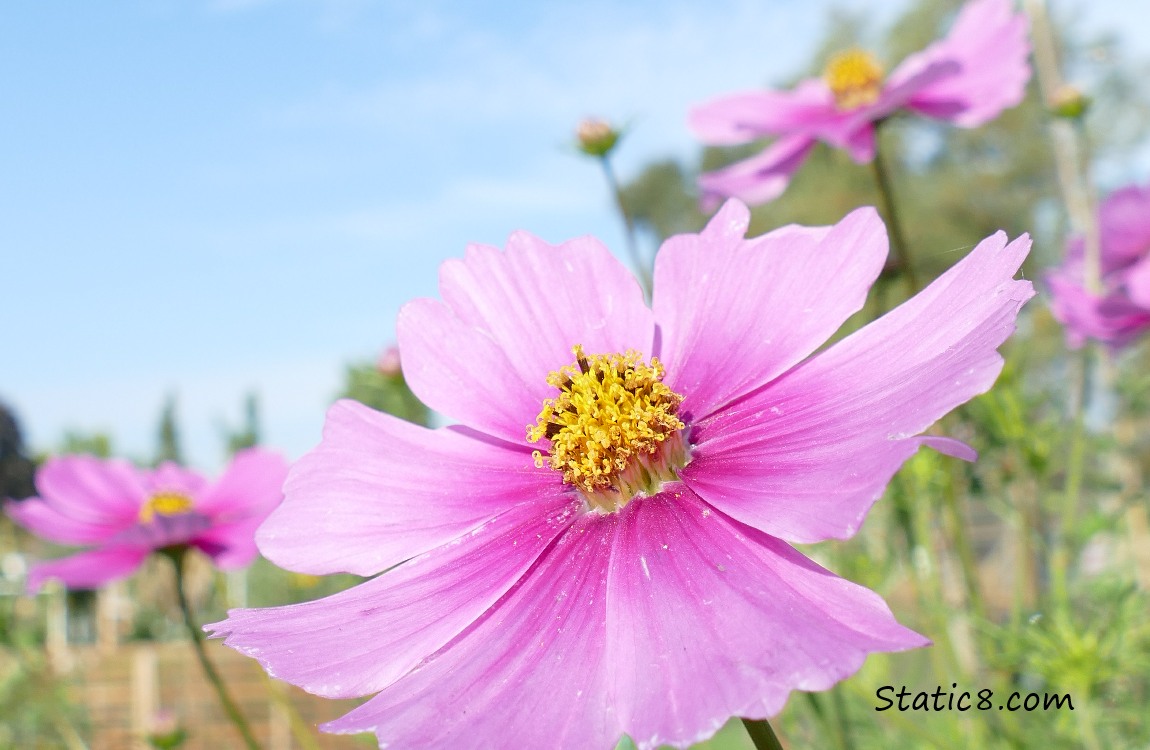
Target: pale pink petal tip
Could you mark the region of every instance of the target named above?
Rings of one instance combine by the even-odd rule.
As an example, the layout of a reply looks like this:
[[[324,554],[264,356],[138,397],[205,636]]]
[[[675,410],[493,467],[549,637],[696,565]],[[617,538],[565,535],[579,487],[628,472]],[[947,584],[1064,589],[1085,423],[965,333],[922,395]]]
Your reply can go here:
[[[765,204],[783,194],[792,176],[803,163],[815,144],[815,140],[803,135],[782,137],[760,154],[718,170],[700,175],[698,182],[706,203],[712,204],[725,197],[734,197],[753,205]]]
[[[27,592],[34,595],[49,579],[58,579],[69,589],[95,589],[115,580],[127,577],[136,571],[151,550],[146,548],[115,548],[109,547],[75,554],[69,557],[33,565],[28,575]]]
[[[921,444],[932,448],[942,454],[969,462],[976,462],[979,454],[969,445],[956,439],[939,436],[923,436],[920,440]]]
[[[1023,13],[1014,11],[1012,0],[973,0],[964,6],[947,36],[918,55],[926,59],[955,61],[960,66],[956,73],[927,86],[910,98],[907,106],[923,114],[948,120],[961,127],[977,127],[997,117],[1003,110],[1016,106],[1022,101],[1031,72],[1028,60],[1030,50],[1027,18]]]

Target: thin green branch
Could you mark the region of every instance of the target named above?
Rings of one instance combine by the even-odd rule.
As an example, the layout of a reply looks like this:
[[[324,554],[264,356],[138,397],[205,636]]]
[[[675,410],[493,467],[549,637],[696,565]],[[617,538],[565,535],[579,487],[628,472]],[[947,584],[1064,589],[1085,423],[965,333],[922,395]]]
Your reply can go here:
[[[1085,415],[1090,357],[1090,348],[1085,346],[1073,361],[1071,404],[1072,425],[1069,440],[1065,486],[1059,509],[1059,527],[1056,533],[1051,558],[1051,592],[1056,613],[1063,617],[1069,614],[1069,572],[1071,553],[1071,540],[1077,525],[1077,511],[1080,499],[1084,473],[1085,441]]]
[[[185,580],[184,571],[187,549],[164,550],[173,563],[175,572],[176,593],[185,625],[204,673],[216,692],[223,709],[242,736],[246,745],[249,750],[260,750],[250,727],[227,690],[222,679],[207,655],[204,642],[204,634],[196,622],[187,599],[184,588]]]
[[[782,746],[767,719],[753,719],[741,718],[743,724],[754,745],[757,750],[783,750]]]
[[[604,154],[598,158],[606,180],[624,225],[627,249],[630,260],[646,298],[651,299],[653,283],[651,267],[642,259],[638,246],[637,237],[633,220],[626,209],[621,189],[610,162],[609,154]]]
[[[918,292],[919,286],[909,249],[899,216],[881,142],[882,123],[875,125],[875,152],[871,165],[882,209],[889,231],[891,248],[894,256],[897,270],[903,274],[909,287],[910,296]]]

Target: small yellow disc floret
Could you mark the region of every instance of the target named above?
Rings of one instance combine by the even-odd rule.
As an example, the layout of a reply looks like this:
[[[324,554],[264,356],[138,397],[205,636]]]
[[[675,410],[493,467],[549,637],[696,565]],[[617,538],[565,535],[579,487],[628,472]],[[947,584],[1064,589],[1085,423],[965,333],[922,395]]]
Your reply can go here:
[[[191,511],[194,506],[193,501],[188,497],[182,494],[169,492],[160,492],[150,497],[141,508],[139,514],[139,520],[143,523],[151,523],[157,515],[166,516],[179,515]]]
[[[573,347],[576,363],[549,374],[547,383],[559,389],[558,397],[546,400],[535,424],[527,427],[527,439],[533,443],[545,438],[551,442],[548,459],[539,451],[534,452],[536,467],[543,467],[545,459],[552,468],[562,473],[564,481],[579,489],[591,505],[601,510],[617,510],[639,492],[653,493],[664,482],[675,478],[675,470],[685,463],[686,451],[681,434],[685,424],[675,415],[683,399],[662,382],[663,368],[656,358],[647,365],[633,349],[621,354],[586,354],[580,344]]]
[[[829,60],[824,72],[824,80],[833,93],[837,106],[844,111],[875,103],[879,98],[885,71],[874,56],[860,49],[851,49],[837,54]]]

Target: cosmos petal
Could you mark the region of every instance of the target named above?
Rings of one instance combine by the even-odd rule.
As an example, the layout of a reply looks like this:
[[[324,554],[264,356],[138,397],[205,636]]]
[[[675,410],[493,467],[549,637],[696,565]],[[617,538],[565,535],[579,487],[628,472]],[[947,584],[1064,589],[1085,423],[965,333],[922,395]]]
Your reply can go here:
[[[693,108],[688,115],[688,125],[702,142],[714,145],[730,145],[746,143],[765,136],[801,131],[838,115],[833,96],[821,79],[808,79],[789,91],[768,90],[747,92],[724,96]]]
[[[631,504],[622,515],[609,576],[606,642],[612,689],[622,722],[641,750],[667,744],[681,748],[709,737],[733,715],[762,719],[780,712],[791,690],[823,691],[856,671],[870,652],[903,650],[929,644],[925,638],[898,624],[879,595],[824,570],[781,541],[730,520],[681,487]]]
[[[1131,302],[1145,310],[1150,317],[1150,252],[1142,260],[1130,267],[1125,276],[1125,286]],[[1150,242],[1147,242],[1147,249],[1150,250]]]
[[[747,208],[732,200],[699,235],[683,235],[669,239],[661,249],[656,263],[654,308],[661,327],[660,357],[667,370],[666,383],[685,398],[682,410],[698,421],[727,403],[765,385],[812,353],[864,305],[868,289],[881,271],[887,255],[886,229],[872,208],[857,209],[831,228],[785,227],[752,240],[743,239],[747,224]]]
[[[292,466],[285,488],[285,500],[268,518],[256,536],[262,554],[282,567],[312,574],[343,572],[371,575],[447,543],[522,502],[546,505],[565,491],[558,474],[535,469],[530,453],[483,441],[461,431],[427,429],[375,411],[356,402],[344,399],[329,409],[322,443]]]
[[[698,180],[705,206],[727,197],[733,197],[754,205],[765,203],[775,199],[785,191],[791,177],[806,159],[816,142],[814,138],[801,134],[782,137],[761,153],[721,169],[700,175]]]
[[[648,356],[651,348],[654,322],[635,278],[599,241],[585,237],[554,246],[522,231],[510,237],[505,251],[480,245],[471,246],[465,258],[443,263],[439,285],[443,301],[418,300],[405,306],[398,321],[398,335],[404,374],[414,393],[429,406],[465,424],[511,442],[526,445],[526,425],[534,422],[544,399],[554,394],[546,380],[549,373],[573,362],[572,347],[581,343],[590,354],[612,353],[635,349]]]
[[[1134,342],[1150,328],[1150,188],[1128,186],[1111,194],[1098,209],[1099,237],[1100,288],[1095,293],[1086,289],[1086,244],[1083,236],[1074,236],[1067,243],[1064,261],[1060,266],[1047,272],[1046,279],[1051,296],[1050,305],[1055,318],[1064,325],[1068,346],[1078,349],[1088,337],[1103,342],[1114,352]]]
[[[103,547],[32,566],[28,578],[28,592],[33,593],[38,591],[44,581],[55,578],[61,580],[69,589],[91,589],[98,588],[112,581],[129,576],[138,568],[151,550],[147,548],[131,547]]]
[[[320,600],[281,607],[230,610],[228,620],[207,627],[218,636],[227,636],[226,644],[258,660],[271,675],[327,697],[353,697],[382,690],[400,678],[467,628],[519,581],[538,556],[569,523],[579,503],[568,496],[547,507],[516,506],[454,542],[408,562],[361,585]]]
[[[237,452],[221,477],[205,491],[196,503],[196,510],[209,516],[217,523],[225,523],[254,517],[263,518],[283,500],[282,488],[287,475],[288,465],[284,458],[277,453],[259,448],[250,448]]]
[[[986,123],[1022,101],[1030,75],[1028,25],[1025,15],[1014,12],[1012,0],[972,0],[963,6],[947,36],[908,58],[891,74],[892,85],[923,67],[948,60],[958,66],[957,72],[920,89],[906,102],[909,108],[928,116],[948,120],[961,127],[976,127]]]
[[[612,697],[607,692],[604,636],[608,570],[617,515],[581,514],[510,592],[465,632],[410,673],[349,714],[320,728],[344,734],[374,730],[382,747],[523,748],[612,748],[622,734]],[[443,717],[462,717],[466,720],[447,720]]]
[[[20,501],[12,501],[5,504],[4,509],[12,519],[29,531],[45,539],[62,544],[82,545],[99,543],[113,537],[131,522],[105,523],[77,519],[63,513],[39,498],[30,498]]]
[[[255,537],[258,529],[265,519],[263,515],[222,524],[215,524],[191,538],[190,543],[212,559],[213,565],[222,570],[233,570],[245,567],[259,555]]]
[[[147,494],[139,471],[127,461],[117,459],[105,460],[86,455],[75,455],[50,459],[37,471],[36,482],[42,500],[54,509],[78,522],[120,527],[135,522]]]
[[[488,336],[462,323],[446,304],[430,299],[415,299],[401,309],[397,324],[397,338],[403,353],[402,366],[406,382],[419,399],[432,408],[481,431],[515,444],[523,443],[527,425],[542,402],[531,398],[531,386],[520,377],[507,357]]]
[[[967,256],[915,297],[749,396],[697,425],[692,461],[680,474],[686,484],[715,508],[766,533],[799,543],[852,536],[899,466],[925,441],[919,434],[951,409],[990,388],[1003,366],[997,349],[1012,331],[1021,305],[1034,294],[1030,282],[1012,280],[1031,246],[1026,235],[1008,244],[1002,232],[983,241]]]
[[[1131,185],[1115,191],[1109,195],[1099,208],[1098,224],[1100,233],[1103,275],[1131,265],[1150,255],[1150,186]]]
[[[209,485],[208,480],[201,474],[173,461],[164,461],[150,471],[144,470],[139,471],[139,478],[146,495],[150,495],[165,493],[172,493],[182,495],[194,501],[199,505],[198,501]]]
[[[1051,295],[1050,303],[1052,314],[1065,328],[1067,343],[1071,349],[1078,349],[1084,344],[1087,336],[1112,344],[1116,342],[1111,324],[1115,321],[1107,321],[1098,313],[1099,301],[1097,297],[1087,292],[1083,287],[1080,273],[1077,278],[1073,278],[1063,269],[1057,269],[1048,273],[1046,277],[1047,286]]]

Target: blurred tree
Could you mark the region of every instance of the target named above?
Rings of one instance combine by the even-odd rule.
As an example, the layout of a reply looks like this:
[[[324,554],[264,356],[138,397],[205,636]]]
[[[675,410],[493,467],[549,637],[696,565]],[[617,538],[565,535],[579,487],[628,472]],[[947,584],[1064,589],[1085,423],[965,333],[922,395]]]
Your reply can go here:
[[[351,365],[347,366],[343,397],[350,398],[376,409],[409,421],[426,426],[430,424],[430,411],[414,394],[407,385],[400,368],[398,351],[394,346],[384,352],[376,363]]]
[[[625,186],[622,195],[622,206],[636,227],[658,241],[679,233],[696,232],[705,224],[705,217],[699,209],[697,201],[688,187],[695,176],[671,158],[649,164],[632,182]]]
[[[228,454],[230,456],[241,450],[257,445],[260,441],[260,412],[258,395],[254,391],[247,394],[244,401],[244,422],[242,427],[234,430],[225,425],[222,428]]]
[[[22,499],[36,494],[33,477],[35,470],[34,462],[26,455],[21,430],[13,413],[4,404],[0,404],[0,498]]]
[[[158,446],[154,464],[158,465],[163,462],[170,461],[177,463],[182,463],[182,458],[176,412],[177,402],[175,394],[169,394],[162,409],[158,433]]]
[[[113,442],[111,437],[105,433],[97,432],[88,433],[72,430],[67,430],[62,438],[58,452],[63,455],[72,454],[88,454],[103,458],[110,458],[113,452]]]

